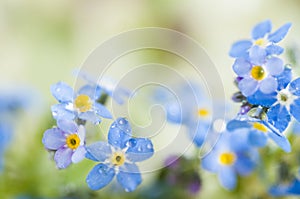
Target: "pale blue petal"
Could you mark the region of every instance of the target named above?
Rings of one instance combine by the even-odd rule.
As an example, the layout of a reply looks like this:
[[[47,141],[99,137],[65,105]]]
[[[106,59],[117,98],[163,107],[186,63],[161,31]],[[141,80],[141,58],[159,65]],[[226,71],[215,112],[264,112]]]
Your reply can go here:
[[[128,164],[126,163],[125,165],[120,168],[120,172],[117,175],[117,180],[120,184],[125,190],[126,192],[130,192],[134,191],[137,187],[137,186],[141,184],[142,180],[140,172],[138,168],[135,164]]]
[[[98,190],[104,187],[110,183],[115,175],[115,172],[113,168],[111,168],[104,164],[101,163],[97,165],[91,170],[86,179],[86,183],[87,183],[90,189],[94,190]]]
[[[233,44],[230,50],[229,55],[232,57],[245,57],[247,54],[248,49],[252,46],[252,42],[248,40],[243,40],[239,41]]]
[[[86,158],[96,161],[102,162],[109,158],[112,153],[111,147],[108,143],[101,141],[94,143],[86,147]]]
[[[281,132],[283,132],[287,127],[288,126],[291,119],[290,115],[286,107],[279,104],[277,104],[269,109],[267,113],[268,118],[268,122],[271,124],[277,129]]]
[[[250,77],[242,79],[239,83],[238,86],[241,92],[247,97],[255,93],[258,87],[258,82]]]
[[[266,34],[270,32],[272,28],[272,25],[270,20],[266,20],[262,22],[261,22],[254,26],[254,28],[252,30],[252,37],[255,41],[256,40],[260,38],[263,38]]]
[[[129,122],[124,118],[119,118],[114,122],[113,122],[110,128],[108,135],[108,141],[112,146],[117,147],[122,149],[125,148],[128,141],[131,137],[131,128]]]
[[[281,47],[277,45],[273,44],[272,44],[266,47],[267,56],[268,55],[279,55],[283,53],[284,52],[284,48]]]
[[[96,100],[100,97],[99,93],[96,88],[96,86],[88,85],[84,85],[86,86],[81,87],[78,92],[78,96],[79,95],[81,94],[89,96],[90,99],[94,101],[95,100]]]
[[[221,167],[218,174],[219,180],[222,186],[227,189],[230,190],[234,189],[236,186],[236,174],[233,167],[229,166],[225,166]]]
[[[99,103],[94,103],[94,109],[95,113],[104,118],[111,119],[112,119],[112,116],[109,110],[103,105]]]
[[[69,120],[58,120],[57,123],[58,128],[65,132],[69,134],[77,133],[78,132],[78,128],[77,124],[73,121]]]
[[[218,153],[213,149],[212,151],[205,156],[204,157],[201,162],[201,164],[202,168],[208,171],[215,173],[217,173],[218,169],[220,166],[218,160],[219,156],[218,158]]]
[[[264,79],[260,82],[259,90],[263,93],[266,94],[270,94],[276,91],[276,90],[278,86],[277,80],[273,77],[269,76],[271,77],[268,77]]]
[[[285,37],[289,30],[292,24],[290,23],[286,23],[273,33],[268,36],[268,40],[274,43],[278,43],[279,42]]]
[[[209,124],[204,123],[201,121],[199,121],[197,126],[193,125],[189,125],[188,133],[190,138],[197,147],[201,147],[205,139],[209,129]]]
[[[284,70],[284,65],[283,61],[279,58],[275,57],[271,57],[273,58],[268,59],[266,63],[266,68],[269,73],[269,74],[273,75],[277,75],[281,74]]]
[[[72,88],[70,86],[63,82],[59,82],[51,86],[51,88],[50,89],[53,96],[60,102],[71,102],[73,99],[74,92]]]
[[[81,161],[85,158],[86,151],[84,146],[79,146],[73,154],[71,158],[71,159],[73,163],[77,163]]]
[[[247,74],[248,74],[248,73],[251,69],[252,66],[251,65],[249,62],[242,58],[237,58],[239,59],[236,59],[234,64],[233,65],[233,69],[235,73],[239,76],[243,76]]]
[[[236,161],[235,166],[236,169],[239,174],[243,176],[247,176],[248,175],[255,169],[256,163],[251,159],[250,158],[248,154],[240,154],[238,157],[238,161]],[[253,151],[254,150],[250,151],[253,152]],[[250,152],[249,153],[250,155]],[[251,155],[252,157],[252,154]]]
[[[249,142],[252,146],[259,147],[263,147],[265,146],[267,142],[267,138],[268,138],[266,134],[266,133],[258,131],[259,130],[252,130],[249,135]]]
[[[58,168],[60,169],[64,169],[66,168],[72,163],[71,158],[73,153],[72,149],[68,148],[63,148],[65,147],[61,148],[60,148],[55,152],[54,159]]]
[[[268,136],[282,149],[286,152],[290,152],[291,150],[291,146],[288,140],[285,136],[281,135],[283,136],[280,136],[274,133],[268,133]]]
[[[182,122],[182,111],[180,106],[178,102],[174,100],[170,102],[169,102],[165,105],[167,116],[167,120],[172,123],[179,124]]]
[[[251,126],[248,122],[244,121],[234,120],[232,120],[228,122],[226,127],[228,131],[233,131],[240,128],[250,128]]]
[[[259,46],[254,46],[250,48],[249,52],[249,56],[252,64],[261,66],[262,65],[263,65],[266,60],[266,53],[265,49]]]
[[[63,146],[66,142],[66,140],[65,136],[63,132],[57,128],[53,128],[45,131],[44,136],[43,134],[42,142],[46,148],[52,150],[56,150]]]
[[[78,115],[79,118],[83,120],[89,121],[96,125],[100,123],[101,121],[101,120],[98,115],[94,114],[96,113],[92,111],[87,111],[89,112],[83,112]]]
[[[57,120],[65,119],[66,120],[72,120],[76,117],[75,116],[74,112],[66,109],[67,104],[57,104],[52,106],[51,105],[51,110],[53,117]]]
[[[290,83],[289,89],[290,93],[291,91],[293,95],[300,96],[300,78],[298,78],[294,80]]]
[[[143,161],[150,158],[153,155],[154,151],[152,143],[149,139],[145,138],[130,138],[126,144],[128,146],[128,150],[126,152],[126,158],[132,162],[138,162]]]

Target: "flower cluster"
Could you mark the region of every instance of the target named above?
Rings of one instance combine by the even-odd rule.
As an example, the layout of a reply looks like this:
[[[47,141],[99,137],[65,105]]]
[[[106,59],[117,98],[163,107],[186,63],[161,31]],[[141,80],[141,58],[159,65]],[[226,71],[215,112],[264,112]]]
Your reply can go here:
[[[85,125],[88,121],[97,126],[103,119],[111,119],[114,118],[104,104],[108,96],[114,96],[113,99],[117,99],[117,103],[123,103],[119,95],[113,95],[115,87],[111,86],[102,87],[88,80],[89,84],[83,86],[76,92],[70,86],[63,82],[59,82],[51,86],[52,95],[56,98],[59,103],[51,107],[52,114],[57,123],[54,127],[45,131],[42,140],[42,142],[47,150],[54,152],[54,158],[56,165],[59,169],[64,169],[68,167],[73,163],[78,163],[84,159],[88,159],[99,163],[91,170],[86,179],[88,186],[93,190],[97,190],[103,188],[110,183],[115,175],[118,182],[126,191],[130,192],[136,189],[138,185],[143,181],[138,167],[136,163],[143,161],[151,157],[154,153],[154,149],[151,140],[144,138],[136,138],[132,136],[130,124],[125,118],[120,117],[114,120],[108,132],[108,142],[104,141],[99,141],[86,146],[86,130]],[[118,89],[118,92],[121,96],[129,92],[126,89]]]

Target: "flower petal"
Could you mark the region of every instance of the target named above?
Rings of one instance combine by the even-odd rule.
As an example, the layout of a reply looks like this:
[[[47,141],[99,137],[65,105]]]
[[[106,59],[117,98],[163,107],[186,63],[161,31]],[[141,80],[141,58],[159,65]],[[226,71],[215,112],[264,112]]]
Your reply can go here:
[[[101,120],[97,114],[94,113],[96,112],[90,111],[86,111],[88,112],[83,112],[78,115],[79,118],[83,120],[89,121],[96,125],[100,123],[101,121]]]
[[[239,59],[236,59],[234,64],[233,65],[233,69],[235,73],[239,76],[243,76],[247,74],[251,69],[252,66],[251,65],[249,62],[242,58],[237,58]]]
[[[254,46],[250,48],[249,52],[249,56],[252,64],[261,66],[262,65],[263,65],[266,59],[266,53],[265,49],[259,46]]]
[[[141,184],[142,180],[141,175],[138,168],[135,164],[123,164],[125,165],[120,168],[120,172],[117,175],[117,180],[125,190],[126,192],[130,192],[134,191],[137,187],[137,186]]]
[[[258,82],[253,79],[249,77],[243,79],[239,82],[238,86],[242,93],[247,97],[255,93],[258,87]]]
[[[101,163],[97,165],[91,170],[86,179],[86,181],[90,189],[94,190],[98,190],[104,187],[110,183],[115,175],[115,172],[113,168],[111,168],[104,164]]]
[[[233,167],[227,166],[223,166],[225,167],[220,168],[218,175],[219,179],[220,182],[223,187],[229,190],[231,190],[235,188],[236,186],[236,174]]]
[[[257,159],[259,155],[259,154],[256,150],[252,150],[248,152],[251,156],[250,158],[248,154],[239,154],[238,159],[235,164],[235,167],[238,173],[243,176],[247,176],[248,175],[255,169],[256,163],[251,157],[256,156]]]
[[[233,131],[237,129],[244,128],[250,128],[251,126],[248,122],[244,121],[236,120],[232,120],[228,122],[226,126],[227,130],[229,131]]]
[[[78,132],[78,128],[77,124],[73,121],[67,120],[58,120],[57,123],[58,128],[67,133],[71,134],[76,133]]]
[[[259,89],[256,93],[248,97],[247,98],[248,102],[253,105],[260,105],[266,107],[270,107],[272,105],[277,101],[276,96],[277,95],[276,92],[275,92],[268,94],[264,94]]]
[[[286,129],[289,124],[290,120],[291,120],[290,115],[288,111],[285,106],[280,106],[282,105],[278,104],[274,106],[273,106],[268,110],[267,114],[268,118],[268,122],[274,126],[277,129],[281,132],[282,132]]]
[[[46,148],[52,150],[56,150],[63,146],[66,142],[66,139],[63,132],[59,129],[57,128],[53,128],[45,131],[44,136],[43,134],[42,142]]]
[[[261,38],[263,38],[266,34],[270,32],[272,28],[272,25],[270,20],[266,20],[262,22],[261,22],[254,26],[254,28],[252,30],[252,38],[255,40]]]
[[[204,142],[208,132],[210,124],[203,123],[202,121],[201,121],[196,124],[198,125],[190,125],[188,126],[188,130],[189,136],[190,138],[197,147],[201,147]]]
[[[277,80],[271,76],[266,78],[260,82],[259,90],[263,93],[266,94],[270,94],[276,91],[276,90],[278,86]]]
[[[249,134],[248,140],[249,138],[249,142],[252,146],[259,147],[264,147],[267,143],[267,138],[266,134],[257,130],[252,130]]]
[[[66,168],[72,163],[71,158],[73,153],[72,149],[68,148],[66,148],[62,147],[64,148],[59,148],[55,153],[54,159],[58,168],[60,169],[64,169]]]
[[[287,67],[285,67],[283,72],[279,75],[275,77],[277,79],[278,85],[278,89],[276,90],[281,90],[287,87],[287,85],[291,82],[292,76],[291,68]]]
[[[51,106],[51,110],[53,117],[57,120],[65,119],[66,120],[72,120],[76,117],[75,116],[74,112],[67,109],[66,108],[67,104],[58,104]]]
[[[73,99],[74,92],[72,88],[70,86],[63,82],[59,82],[53,85],[52,85],[50,89],[53,96],[60,102],[71,102]]]
[[[273,58],[268,59],[266,63],[266,69],[268,70],[269,74],[273,75],[277,75],[281,74],[284,70],[284,65],[283,61],[279,58],[275,57],[271,57]]]
[[[278,43],[279,42],[285,37],[289,30],[292,24],[290,23],[286,23],[273,33],[268,36],[268,40],[274,43]]]
[[[106,107],[99,103],[94,103],[94,110],[96,114],[100,116],[105,118],[112,119],[112,116],[110,112]]]
[[[115,121],[113,122],[110,128],[108,135],[108,143],[111,145],[122,149],[126,147],[126,144],[131,137],[131,128],[129,122],[124,118],[119,118]]]
[[[129,139],[126,145],[129,146],[127,151],[126,152],[126,157],[132,162],[138,162],[143,161],[150,158],[153,155],[154,151],[153,146],[151,140],[150,140],[146,138],[132,138],[130,139]]]
[[[282,149],[286,152],[290,152],[291,150],[291,146],[288,140],[285,136],[280,136],[274,133],[268,133],[268,136]]]
[[[290,112],[295,119],[299,122],[300,122],[300,99],[296,99],[298,100],[295,100],[293,104],[290,105]]]
[[[252,46],[252,42],[248,40],[243,40],[239,41],[233,44],[230,50],[229,55],[232,57],[245,57],[247,54],[248,49]]]
[[[289,90],[293,95],[300,96],[300,78],[298,78],[294,80],[290,83]]]
[[[277,45],[273,44],[272,44],[266,47],[267,56],[268,55],[279,55],[283,53],[284,52],[284,48],[281,47]]]
[[[218,154],[214,149],[205,156],[204,157],[201,162],[201,164],[202,168],[208,171],[215,173],[218,171],[219,165],[217,161],[218,161]]]
[[[81,161],[85,158],[86,150],[84,146],[79,146],[73,154],[71,158],[71,159],[73,163],[77,163]]]
[[[108,143],[101,141],[94,143],[86,147],[86,158],[96,161],[102,162],[106,160],[110,156],[112,152],[111,147]]]

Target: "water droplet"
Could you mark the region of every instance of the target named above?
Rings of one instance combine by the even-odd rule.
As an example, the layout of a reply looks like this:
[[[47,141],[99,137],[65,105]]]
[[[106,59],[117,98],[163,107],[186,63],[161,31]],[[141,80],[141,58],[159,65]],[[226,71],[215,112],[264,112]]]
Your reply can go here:
[[[111,126],[111,128],[115,128],[116,126],[116,124],[114,122]]]
[[[150,143],[148,143],[147,146],[148,149],[152,149],[152,144]]]
[[[119,124],[122,125],[126,123],[125,119],[124,118],[120,118],[118,121]]]
[[[140,146],[136,149],[140,152],[142,151],[142,147]]]
[[[132,138],[127,141],[126,146],[130,147],[134,147],[136,144],[138,142],[134,139]]]
[[[130,189],[126,188],[125,187],[125,192],[130,192]]]

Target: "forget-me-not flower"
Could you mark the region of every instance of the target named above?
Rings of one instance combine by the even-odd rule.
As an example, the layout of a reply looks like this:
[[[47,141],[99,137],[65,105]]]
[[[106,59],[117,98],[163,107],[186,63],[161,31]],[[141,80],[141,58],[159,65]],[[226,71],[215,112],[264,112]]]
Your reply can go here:
[[[111,126],[108,135],[108,142],[100,141],[87,146],[87,152],[86,157],[94,161],[100,162],[91,170],[86,179],[88,186],[93,190],[97,190],[102,188],[109,184],[116,175],[118,183],[127,191],[130,192],[136,189],[137,187],[142,181],[141,175],[138,167],[135,163],[143,161],[149,158],[153,155],[154,151],[152,143],[148,138],[133,138],[131,135],[131,128],[128,121],[124,118],[118,118]]]
[[[52,112],[54,118],[58,120],[64,119],[73,120],[78,117],[79,119],[91,121],[95,124],[97,124],[101,121],[100,117],[107,118],[112,118],[111,114],[107,108],[101,104],[97,102],[100,96],[96,91],[99,91],[93,86],[87,85],[82,87],[76,94],[71,87],[66,84],[62,82],[59,82],[51,86],[51,91],[53,95],[60,103],[52,106],[51,108]]]
[[[54,159],[58,168],[63,169],[67,167],[72,163],[77,163],[84,159],[86,151],[85,148],[85,129],[83,125],[78,126],[75,122],[66,120],[57,120],[57,127],[50,129],[46,130],[43,136],[42,141],[46,149],[55,151]]]

